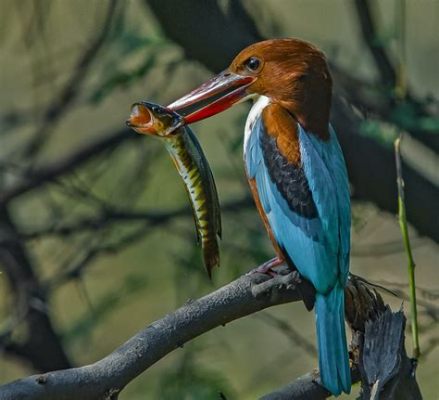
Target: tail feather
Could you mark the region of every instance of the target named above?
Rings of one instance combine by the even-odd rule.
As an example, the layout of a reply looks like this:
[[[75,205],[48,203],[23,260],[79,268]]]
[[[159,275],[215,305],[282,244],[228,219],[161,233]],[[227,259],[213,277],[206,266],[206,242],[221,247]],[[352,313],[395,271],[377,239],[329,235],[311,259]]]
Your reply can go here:
[[[350,393],[351,385],[351,379],[344,321],[344,290],[341,284],[337,284],[327,295],[316,293],[316,322],[319,356],[319,366],[321,379],[324,386],[333,394],[337,396],[343,392]]]

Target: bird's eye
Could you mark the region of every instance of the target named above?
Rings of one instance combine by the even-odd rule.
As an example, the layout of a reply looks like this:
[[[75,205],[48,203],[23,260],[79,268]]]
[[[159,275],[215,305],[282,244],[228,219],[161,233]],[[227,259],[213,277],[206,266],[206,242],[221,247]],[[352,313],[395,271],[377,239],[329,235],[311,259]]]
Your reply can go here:
[[[245,65],[247,69],[251,72],[253,72],[257,71],[260,66],[261,62],[257,57],[251,57],[245,61]]]

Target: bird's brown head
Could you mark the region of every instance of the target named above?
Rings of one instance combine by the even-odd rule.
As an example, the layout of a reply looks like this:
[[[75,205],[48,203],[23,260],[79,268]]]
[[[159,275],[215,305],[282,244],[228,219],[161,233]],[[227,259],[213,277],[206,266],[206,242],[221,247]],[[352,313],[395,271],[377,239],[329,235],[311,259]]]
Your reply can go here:
[[[194,122],[215,114],[252,95],[264,95],[288,110],[306,129],[324,138],[328,135],[329,114],[331,101],[332,83],[325,56],[321,51],[311,44],[302,40],[289,38],[290,39],[276,39],[259,42],[249,46],[240,52],[225,71],[214,77],[194,91],[171,104],[170,108],[186,113],[185,119],[189,123]]]

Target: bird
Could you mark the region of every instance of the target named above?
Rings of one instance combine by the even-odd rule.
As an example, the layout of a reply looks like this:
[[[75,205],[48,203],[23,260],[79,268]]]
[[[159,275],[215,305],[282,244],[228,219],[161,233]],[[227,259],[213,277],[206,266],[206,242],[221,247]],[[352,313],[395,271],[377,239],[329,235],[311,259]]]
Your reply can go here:
[[[301,277],[312,285],[315,290],[314,304],[318,350],[320,379],[324,387],[335,396],[350,392],[351,386],[350,366],[344,319],[344,291],[349,273],[351,213],[348,174],[342,151],[335,131],[329,122],[332,93],[332,80],[325,54],[313,44],[297,38],[267,40],[255,43],[242,50],[226,69],[168,106],[184,116],[185,122],[189,124],[217,114],[249,98],[255,99],[247,119],[244,132],[243,151],[246,174],[254,200],[277,256],[265,265],[266,270],[283,263],[298,271]]]

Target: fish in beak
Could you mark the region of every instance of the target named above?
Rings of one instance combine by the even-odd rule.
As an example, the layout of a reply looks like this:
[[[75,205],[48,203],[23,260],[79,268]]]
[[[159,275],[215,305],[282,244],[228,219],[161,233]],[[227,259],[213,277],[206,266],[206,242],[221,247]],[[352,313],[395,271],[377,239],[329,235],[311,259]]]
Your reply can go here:
[[[204,264],[210,278],[213,267],[219,266],[219,239],[221,235],[221,220],[220,205],[214,179],[209,164],[195,135],[189,127],[184,124],[183,117],[168,108],[154,103],[142,101],[132,104],[131,112],[126,124],[138,133],[149,136],[159,138],[165,145],[172,159],[177,170],[184,182],[193,210],[197,236],[202,248]]]
[[[246,98],[249,95],[246,90],[254,81],[256,77],[250,76],[242,76],[232,72],[227,69],[209,80],[196,89],[169,105],[168,108],[175,111],[184,116],[184,121],[188,124],[199,121],[219,113],[227,109]]]
[[[126,125],[141,134],[147,134],[153,136],[165,137],[172,134],[185,123],[182,116],[171,110],[153,103],[143,101],[135,103],[132,106],[130,116],[126,123]]]

